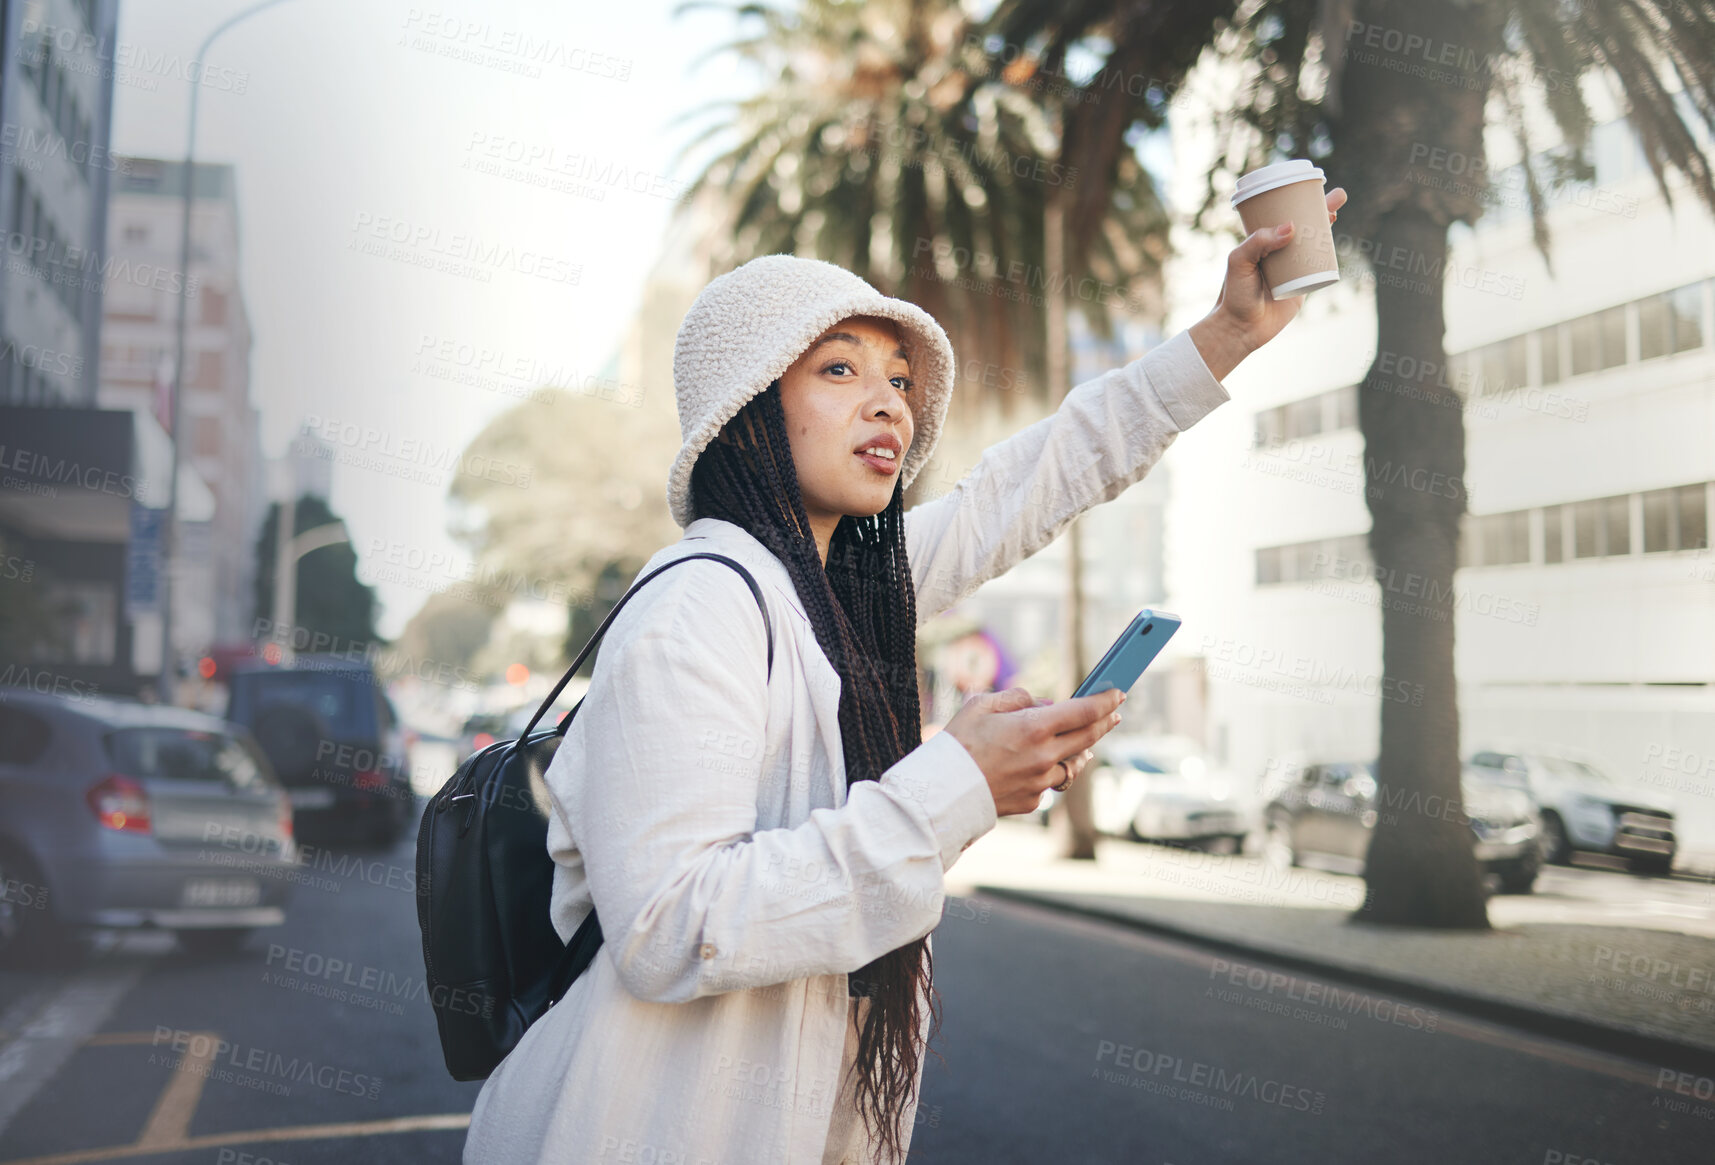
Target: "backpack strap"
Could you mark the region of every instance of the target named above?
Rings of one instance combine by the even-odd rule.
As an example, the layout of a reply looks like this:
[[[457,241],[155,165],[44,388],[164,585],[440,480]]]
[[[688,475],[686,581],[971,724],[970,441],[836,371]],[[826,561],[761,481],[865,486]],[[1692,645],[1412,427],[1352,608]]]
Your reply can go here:
[[[697,558],[713,559],[725,563],[740,573],[752,593],[763,618],[767,640],[767,671],[771,678],[774,647],[771,619],[759,586],[749,570],[734,559],[714,552],[695,552],[675,559],[658,567],[632,585],[590,637],[562,678],[549,693],[520,736],[519,743],[529,736],[576,673],[595,644],[600,639],[626,602],[641,586],[660,573],[680,563]],[[577,710],[576,707],[556,725],[555,733],[563,736]]]

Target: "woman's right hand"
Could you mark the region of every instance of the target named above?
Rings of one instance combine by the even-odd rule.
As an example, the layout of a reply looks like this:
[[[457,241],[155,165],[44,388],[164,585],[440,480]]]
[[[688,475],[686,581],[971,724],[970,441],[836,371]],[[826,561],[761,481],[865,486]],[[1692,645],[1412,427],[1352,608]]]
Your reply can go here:
[[[1063,759],[1074,765],[1078,757],[1120,722],[1118,710],[1126,695],[1116,689],[1039,706],[1027,690],[1015,687],[1000,692],[980,694],[968,700],[943,729],[954,736],[974,759],[987,780],[999,817],[1035,811],[1044,791],[1066,779],[1067,772],[1058,765]]]

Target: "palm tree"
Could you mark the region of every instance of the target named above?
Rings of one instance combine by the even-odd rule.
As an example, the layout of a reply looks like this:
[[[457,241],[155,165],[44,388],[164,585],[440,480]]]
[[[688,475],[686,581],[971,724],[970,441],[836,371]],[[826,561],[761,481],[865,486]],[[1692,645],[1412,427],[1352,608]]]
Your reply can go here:
[[[791,251],[837,262],[888,293],[917,303],[943,323],[963,364],[973,355],[1017,373],[1040,405],[1052,404],[1046,386],[1044,216],[1047,199],[1059,189],[1076,189],[1081,176],[1060,166],[1055,128],[1036,92],[1003,82],[966,43],[972,28],[956,0],[810,0],[782,5],[694,0],[677,8],[720,7],[761,22],[755,32],[711,51],[736,53],[769,79],[753,97],[693,112],[715,117],[680,153],[680,159],[716,135],[731,139],[694,180],[683,201],[690,203],[705,191],[717,191],[731,243],[716,265],[727,269],[757,255]],[[1136,302],[1164,256],[1167,219],[1148,175],[1135,161],[1108,179],[1102,204],[1091,211],[1100,233],[1065,265],[1071,280],[1093,277]],[[1019,393],[983,393],[980,382],[968,378],[952,401],[956,410],[999,404],[1008,414]],[[1080,303],[1097,335],[1111,336],[1110,308],[1093,297]]]
[[[1462,484],[1465,464],[1462,398],[1447,382],[1406,381],[1396,368],[1446,368],[1441,289],[1451,224],[1475,222],[1483,210],[1484,182],[1440,182],[1423,167],[1424,146],[1469,158],[1466,176],[1484,173],[1485,133],[1492,118],[1521,145],[1538,249],[1549,259],[1542,166],[1531,157],[1531,112],[1546,107],[1563,143],[1547,152],[1547,165],[1560,176],[1588,180],[1594,171],[1584,158],[1593,120],[1578,82],[1598,72],[1617,81],[1630,120],[1664,196],[1671,201],[1668,170],[1684,175],[1703,204],[1715,209],[1715,182],[1688,117],[1715,126],[1715,4],[1708,0],[1520,0],[1507,4],[1446,0],[1173,0],[1001,0],[984,30],[1047,61],[1080,44],[1102,61],[1086,86],[1101,99],[1076,108],[1065,129],[1070,161],[1080,167],[1080,200],[1098,200],[1127,127],[1158,118],[1190,67],[1207,53],[1238,79],[1221,122],[1223,147],[1203,209],[1213,206],[1217,174],[1229,176],[1282,157],[1315,158],[1352,195],[1341,224],[1375,254],[1410,256],[1414,276],[1427,275],[1432,291],[1421,295],[1403,282],[1377,279],[1377,357],[1359,392],[1372,556],[1378,571],[1423,579],[1422,614],[1383,605],[1383,672],[1393,689],[1412,698],[1382,701],[1378,781],[1396,794],[1459,803],[1458,717],[1453,654],[1453,578],[1466,499],[1463,486],[1433,493],[1405,487],[1428,473]],[[1483,891],[1466,828],[1452,815],[1401,813],[1377,822],[1365,867],[1370,895],[1356,917],[1369,921],[1447,927],[1487,927]]]

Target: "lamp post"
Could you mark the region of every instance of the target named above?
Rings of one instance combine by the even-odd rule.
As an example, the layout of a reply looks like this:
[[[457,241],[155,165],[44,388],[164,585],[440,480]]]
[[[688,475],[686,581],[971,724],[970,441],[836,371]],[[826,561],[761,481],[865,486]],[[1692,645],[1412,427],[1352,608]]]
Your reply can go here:
[[[182,387],[184,374],[187,303],[190,292],[190,240],[192,203],[194,195],[194,146],[203,62],[210,47],[221,34],[251,16],[285,0],[262,0],[218,24],[204,40],[191,60],[191,86],[185,156],[182,175],[179,269],[181,289],[176,312],[174,369],[169,410],[172,451],[167,512],[162,526],[161,571],[162,618],[161,699],[166,703],[174,703],[177,668],[172,642],[172,584],[177,546],[178,486],[182,441],[186,435],[181,424]]]
[[[347,531],[342,521],[326,523],[294,536],[292,532],[296,523],[297,492],[293,488],[280,503],[277,516],[273,616],[274,637],[281,647],[281,664],[290,664],[294,657],[292,641],[296,615],[296,576],[298,561],[315,550],[350,541]]]

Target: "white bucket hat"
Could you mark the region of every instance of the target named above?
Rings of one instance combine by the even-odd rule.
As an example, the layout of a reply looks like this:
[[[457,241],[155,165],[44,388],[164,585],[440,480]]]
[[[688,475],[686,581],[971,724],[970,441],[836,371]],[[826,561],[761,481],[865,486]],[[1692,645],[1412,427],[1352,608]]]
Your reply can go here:
[[[954,381],[954,353],[947,335],[933,317],[913,303],[885,296],[860,277],[830,262],[781,254],[760,256],[712,280],[692,304],[677,335],[674,354],[674,379],[683,443],[669,474],[668,499],[672,516],[681,528],[690,525],[690,479],[697,457],[744,404],[784,373],[821,333],[845,318],[858,315],[884,317],[900,324],[912,377],[922,395],[913,415],[914,436],[901,464],[901,482],[907,487],[927,461],[937,441]]]

